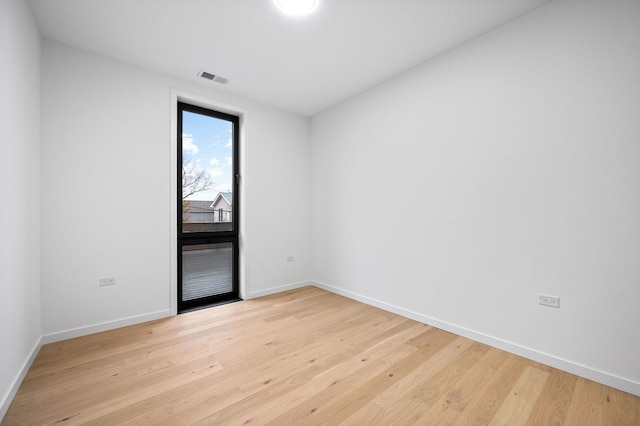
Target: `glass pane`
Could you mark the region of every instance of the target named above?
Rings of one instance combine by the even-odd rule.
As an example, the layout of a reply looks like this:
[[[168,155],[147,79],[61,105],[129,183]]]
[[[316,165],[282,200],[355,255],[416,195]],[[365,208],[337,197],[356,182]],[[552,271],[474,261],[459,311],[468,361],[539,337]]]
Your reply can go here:
[[[233,243],[218,243],[212,244],[184,245],[182,249],[182,300],[186,301],[231,292],[233,288]]]
[[[182,232],[186,233],[197,232],[230,231],[234,229],[233,220],[233,140],[233,122],[183,110],[182,115],[182,207],[183,227]]]

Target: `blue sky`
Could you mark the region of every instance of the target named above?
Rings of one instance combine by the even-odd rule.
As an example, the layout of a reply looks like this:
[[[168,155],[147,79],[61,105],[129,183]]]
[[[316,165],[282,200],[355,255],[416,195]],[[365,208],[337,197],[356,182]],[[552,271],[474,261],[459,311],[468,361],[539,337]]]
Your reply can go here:
[[[224,120],[184,111],[183,116],[183,162],[186,158],[193,163],[199,171],[203,169],[210,175],[212,184],[210,190],[194,194],[187,199],[194,200],[213,200],[219,192],[231,191],[232,173],[232,123]]]

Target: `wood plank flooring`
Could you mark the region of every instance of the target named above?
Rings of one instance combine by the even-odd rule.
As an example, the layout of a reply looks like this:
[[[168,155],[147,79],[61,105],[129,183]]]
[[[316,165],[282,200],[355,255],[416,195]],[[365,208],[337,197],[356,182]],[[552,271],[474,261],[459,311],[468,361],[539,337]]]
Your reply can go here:
[[[640,398],[408,319],[311,287],[231,304],[43,346],[3,420],[2,425],[88,424],[93,425],[338,425],[640,425]]]

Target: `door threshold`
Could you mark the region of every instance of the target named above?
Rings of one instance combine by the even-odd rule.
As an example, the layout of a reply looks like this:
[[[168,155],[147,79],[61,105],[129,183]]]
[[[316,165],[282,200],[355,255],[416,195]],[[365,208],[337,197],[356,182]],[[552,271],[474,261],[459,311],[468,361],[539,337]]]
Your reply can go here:
[[[205,309],[211,308],[228,304],[244,300],[240,298],[234,298],[232,299],[226,300],[200,306],[185,309],[178,312],[178,316],[180,314],[192,312],[200,310]]]

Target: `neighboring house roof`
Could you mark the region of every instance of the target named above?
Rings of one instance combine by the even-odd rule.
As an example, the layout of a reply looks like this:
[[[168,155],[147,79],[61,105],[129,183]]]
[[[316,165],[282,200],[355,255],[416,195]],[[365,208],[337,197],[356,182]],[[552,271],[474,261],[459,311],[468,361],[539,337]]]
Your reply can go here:
[[[233,199],[233,195],[232,192],[220,192],[211,204],[211,208],[219,202],[220,198],[223,198],[230,206],[234,203],[232,203]]]
[[[188,210],[190,213],[205,212],[209,212],[213,211],[212,206],[212,202],[210,201],[196,200],[185,200],[189,203],[188,206]]]

